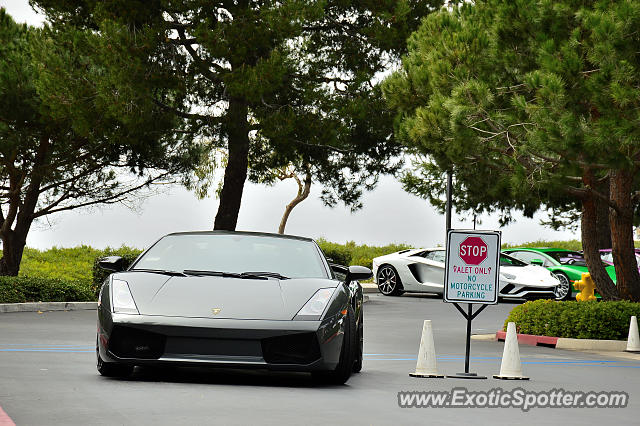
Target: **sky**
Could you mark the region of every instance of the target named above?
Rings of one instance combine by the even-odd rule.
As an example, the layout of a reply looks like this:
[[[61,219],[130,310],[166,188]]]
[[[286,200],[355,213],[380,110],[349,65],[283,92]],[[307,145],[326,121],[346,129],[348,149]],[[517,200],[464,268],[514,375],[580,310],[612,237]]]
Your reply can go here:
[[[211,229],[218,205],[215,196],[200,200],[191,192],[177,185],[166,189],[160,194],[144,198],[134,211],[123,205],[108,206],[100,209],[78,210],[54,214],[34,224],[27,238],[27,246],[42,249],[53,247],[70,247],[84,244],[98,248],[126,246],[146,248],[161,236],[171,232]],[[321,188],[314,185],[309,198],[294,208],[287,225],[286,233],[343,243],[347,241],[372,245],[385,245],[391,243],[404,243],[418,247],[429,247],[444,244],[445,218],[426,201],[403,191],[401,184],[392,176],[381,177],[378,187],[363,196],[364,208],[354,213],[342,205],[331,208],[322,205],[319,197]],[[294,181],[288,180],[271,187],[246,183],[236,230],[276,232],[285,206],[296,195],[297,187]],[[484,215],[479,217],[481,224],[478,229],[501,230],[503,242],[516,243],[543,240],[580,239],[579,231],[554,231],[538,223],[547,216],[538,213],[532,220],[515,213],[515,222],[500,229],[496,216]],[[4,7],[17,22],[26,22],[31,25],[40,25],[44,19],[30,8],[27,0],[0,0],[0,7]],[[452,228],[470,229],[473,225],[469,215],[453,214]]]

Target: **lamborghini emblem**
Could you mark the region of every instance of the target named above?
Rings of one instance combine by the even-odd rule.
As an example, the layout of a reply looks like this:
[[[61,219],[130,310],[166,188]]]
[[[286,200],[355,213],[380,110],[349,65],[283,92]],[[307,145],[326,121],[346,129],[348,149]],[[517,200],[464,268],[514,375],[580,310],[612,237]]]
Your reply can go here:
[[[213,315],[217,315],[221,312],[222,308],[212,308],[211,310]]]

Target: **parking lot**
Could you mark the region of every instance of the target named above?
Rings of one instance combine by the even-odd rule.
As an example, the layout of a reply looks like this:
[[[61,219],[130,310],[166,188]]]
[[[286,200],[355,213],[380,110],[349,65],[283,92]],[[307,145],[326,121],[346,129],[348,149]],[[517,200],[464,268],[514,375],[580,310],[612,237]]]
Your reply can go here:
[[[278,424],[436,424],[559,424],[635,424],[640,414],[640,356],[616,357],[520,345],[524,371],[531,381],[420,379],[407,376],[415,367],[423,319],[433,320],[438,367],[444,375],[463,371],[465,322],[453,306],[443,303],[440,298],[428,296],[385,297],[374,293],[365,307],[365,358],[363,372],[355,375],[343,386],[325,386],[314,383],[306,374],[270,373],[259,371],[209,370],[203,369],[137,370],[129,380],[110,379],[99,376],[95,368],[95,311],[0,314],[0,405],[17,425],[64,424]],[[398,391],[450,390],[462,386],[472,390],[509,389],[520,387],[541,392],[560,387],[568,391],[626,391],[630,398],[627,408],[535,408],[527,412],[517,409],[482,408],[470,409],[438,408],[398,408]],[[503,343],[472,341],[470,370],[490,377],[499,371]],[[505,303],[487,308],[473,323],[473,333],[489,333],[498,329],[514,304]]]

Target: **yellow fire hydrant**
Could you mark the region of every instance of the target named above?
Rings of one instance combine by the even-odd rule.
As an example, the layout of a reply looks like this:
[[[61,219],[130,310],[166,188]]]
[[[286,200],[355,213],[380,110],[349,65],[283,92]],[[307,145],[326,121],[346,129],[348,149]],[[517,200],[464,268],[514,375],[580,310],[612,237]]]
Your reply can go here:
[[[580,290],[576,297],[576,301],[586,301],[597,300],[594,294],[595,288],[595,281],[591,278],[590,273],[583,273],[581,280],[574,282],[574,286],[576,290]]]

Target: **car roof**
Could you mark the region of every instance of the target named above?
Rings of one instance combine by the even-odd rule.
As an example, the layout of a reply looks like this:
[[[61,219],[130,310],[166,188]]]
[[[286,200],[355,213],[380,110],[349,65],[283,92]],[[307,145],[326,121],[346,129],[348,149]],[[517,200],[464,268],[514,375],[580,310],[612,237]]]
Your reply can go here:
[[[262,232],[240,231],[215,230],[211,231],[198,231],[180,232],[170,233],[164,236],[191,235],[241,235],[263,237],[269,237],[299,240],[311,242],[315,241],[311,238],[292,235],[284,234],[270,233]]]

